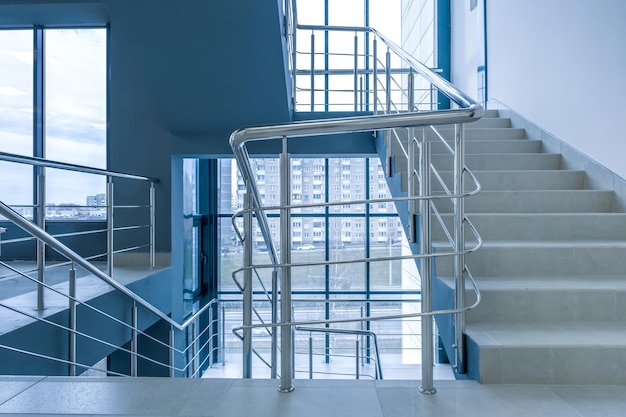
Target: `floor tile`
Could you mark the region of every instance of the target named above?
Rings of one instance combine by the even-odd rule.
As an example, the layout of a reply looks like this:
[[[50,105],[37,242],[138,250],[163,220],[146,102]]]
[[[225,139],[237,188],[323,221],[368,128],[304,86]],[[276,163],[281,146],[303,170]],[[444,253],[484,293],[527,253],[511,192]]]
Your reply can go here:
[[[582,417],[623,417],[626,413],[626,386],[575,386],[571,387],[552,387],[551,390],[579,413]]]

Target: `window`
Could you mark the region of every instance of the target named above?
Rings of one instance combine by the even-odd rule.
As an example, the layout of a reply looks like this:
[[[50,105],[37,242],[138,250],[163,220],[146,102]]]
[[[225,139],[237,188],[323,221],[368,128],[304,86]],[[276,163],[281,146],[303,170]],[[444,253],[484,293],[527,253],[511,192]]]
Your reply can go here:
[[[99,168],[106,168],[106,143],[107,37],[105,28],[77,29],[37,29],[31,30],[0,30],[0,151],[40,157]],[[95,175],[48,169],[46,173],[46,195],[47,215],[62,219],[101,219],[107,216],[98,196],[105,194],[105,177]],[[3,180],[0,186],[0,193],[5,202],[22,206],[33,204],[34,179],[31,166],[1,163],[0,170]],[[32,208],[16,207],[24,215],[32,215]],[[37,121],[37,114],[45,116],[45,124]],[[45,77],[41,84],[33,81],[40,76]],[[36,55],[44,55],[44,60],[33,60]],[[42,150],[33,154],[33,148]],[[42,97],[36,101],[32,97]]]

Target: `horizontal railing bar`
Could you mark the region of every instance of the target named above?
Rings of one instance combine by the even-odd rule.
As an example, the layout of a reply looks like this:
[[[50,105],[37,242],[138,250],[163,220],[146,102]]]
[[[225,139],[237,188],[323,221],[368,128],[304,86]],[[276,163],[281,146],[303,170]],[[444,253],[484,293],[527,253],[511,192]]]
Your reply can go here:
[[[108,170],[63,162],[50,160],[43,158],[26,156],[8,153],[4,152],[0,152],[0,161],[11,162],[43,167],[67,170],[78,172],[101,175],[119,178],[147,181],[154,183],[159,183],[159,179],[137,175]]]

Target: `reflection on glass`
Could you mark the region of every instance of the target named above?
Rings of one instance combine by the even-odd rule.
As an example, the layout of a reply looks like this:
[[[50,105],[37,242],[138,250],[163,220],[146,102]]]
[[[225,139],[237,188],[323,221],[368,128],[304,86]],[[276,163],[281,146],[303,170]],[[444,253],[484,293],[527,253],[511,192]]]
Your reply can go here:
[[[33,31],[27,30],[2,30],[0,34],[0,151],[5,152],[31,156],[33,151]],[[11,205],[32,205],[32,168],[25,165],[1,162],[0,167],[0,200]],[[19,212],[32,218],[32,208],[16,207]]]
[[[106,108],[106,70],[106,29],[49,29],[45,30],[45,133],[45,154],[48,159],[101,168],[106,168],[106,129],[107,125]],[[68,203],[84,205],[87,197],[100,194],[105,192],[105,182],[92,176],[83,176],[77,177],[62,171],[48,173],[49,191],[55,200],[55,204]]]

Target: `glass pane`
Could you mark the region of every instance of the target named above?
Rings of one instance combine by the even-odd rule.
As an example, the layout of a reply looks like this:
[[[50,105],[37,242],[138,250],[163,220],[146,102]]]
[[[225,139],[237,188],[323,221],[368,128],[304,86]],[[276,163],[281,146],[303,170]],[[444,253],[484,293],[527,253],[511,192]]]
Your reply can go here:
[[[234,159],[219,159],[219,181],[218,185],[219,205],[218,209],[220,214],[232,213],[242,208],[243,205],[239,198],[239,190],[243,191],[244,187],[243,182],[238,175],[236,163]]]
[[[329,14],[329,25],[348,26],[359,26],[361,27],[365,25],[365,11],[364,6],[365,0],[328,0],[329,6],[328,14]]]
[[[5,152],[31,156],[33,151],[33,30],[6,30],[0,32],[0,151]],[[33,199],[33,179],[32,168],[26,165],[2,162],[0,166],[0,200],[11,205],[32,205]],[[24,207],[15,208],[25,216],[32,217],[32,208]]]
[[[33,30],[6,30],[0,32],[0,151],[32,156],[33,146]]]
[[[45,39],[45,152],[46,158],[66,162],[100,168],[106,168],[106,129],[107,125],[106,108],[106,29],[50,29],[44,31]],[[58,170],[48,170],[46,183],[48,202],[55,204],[63,204],[86,205],[89,197],[104,194],[106,185],[104,177],[81,174]]]

